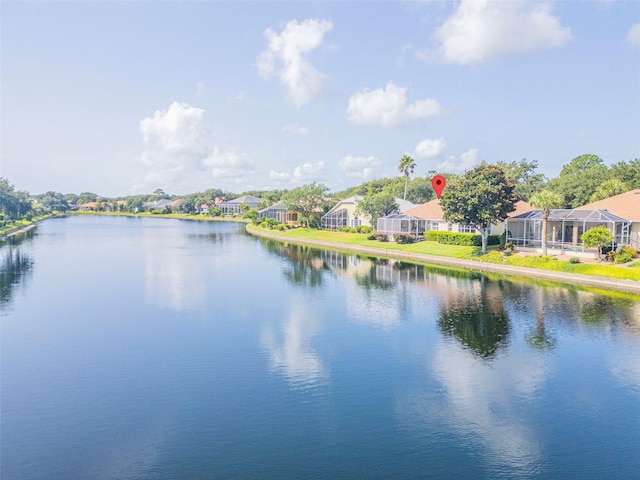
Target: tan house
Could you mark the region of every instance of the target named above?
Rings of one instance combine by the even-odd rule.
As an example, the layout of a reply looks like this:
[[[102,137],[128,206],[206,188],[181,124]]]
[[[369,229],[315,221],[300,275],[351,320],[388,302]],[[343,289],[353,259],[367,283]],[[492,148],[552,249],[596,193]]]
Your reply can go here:
[[[397,234],[414,234],[421,235],[427,230],[461,233],[479,233],[474,226],[448,222],[444,220],[444,216],[439,199],[435,199],[402,212],[402,215],[392,215],[378,219],[377,228],[378,232],[390,235]],[[516,210],[508,215],[511,217],[532,210],[532,207],[527,203],[523,201],[519,201],[515,204]],[[502,234],[505,230],[505,222],[501,222],[490,227],[490,234]]]
[[[349,227],[353,228],[361,225],[366,226],[371,226],[369,219],[364,215],[356,213],[358,204],[363,198],[363,196],[353,196],[340,201],[325,214],[321,219],[321,228],[326,229],[338,229],[342,227]],[[403,199],[395,198],[401,212],[415,207],[416,205]]]
[[[588,204],[575,209],[559,209],[551,210],[548,220],[547,235],[547,244],[549,248],[564,251],[585,252],[581,238],[582,234],[589,229],[598,226],[605,226],[612,232],[614,245],[629,245],[640,251],[640,190],[636,189],[610,198]],[[542,216],[541,210],[533,210],[509,219],[507,223],[509,238],[517,245],[522,247],[537,248],[541,246]]]

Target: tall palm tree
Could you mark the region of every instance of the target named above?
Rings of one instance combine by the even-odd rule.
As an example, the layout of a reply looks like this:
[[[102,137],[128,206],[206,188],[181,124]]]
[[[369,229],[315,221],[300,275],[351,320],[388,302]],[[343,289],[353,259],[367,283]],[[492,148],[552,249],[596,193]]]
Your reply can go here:
[[[399,171],[403,173],[406,178],[405,183],[404,198],[402,199],[406,200],[407,191],[408,187],[409,175],[413,173],[416,166],[415,162],[411,157],[407,155],[402,155],[404,156],[400,159],[399,166]]]
[[[564,203],[564,198],[558,193],[547,190],[543,190],[532,195],[529,201],[530,205],[542,211],[542,255],[547,255],[547,227],[550,211],[553,209],[562,207]]]

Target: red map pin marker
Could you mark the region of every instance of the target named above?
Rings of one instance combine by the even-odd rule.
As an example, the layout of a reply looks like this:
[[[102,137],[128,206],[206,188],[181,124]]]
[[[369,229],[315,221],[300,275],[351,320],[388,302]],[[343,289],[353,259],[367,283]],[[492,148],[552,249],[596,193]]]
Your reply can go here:
[[[437,198],[440,199],[441,197],[442,190],[444,189],[446,185],[446,181],[444,177],[440,175],[437,175],[432,178],[432,185],[437,195]]]

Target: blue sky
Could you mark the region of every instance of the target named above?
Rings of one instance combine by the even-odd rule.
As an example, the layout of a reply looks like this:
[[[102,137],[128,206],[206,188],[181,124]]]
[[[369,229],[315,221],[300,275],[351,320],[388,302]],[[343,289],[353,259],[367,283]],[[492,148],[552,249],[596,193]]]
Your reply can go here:
[[[337,191],[369,179],[396,175],[401,155],[410,153],[417,162],[416,176],[435,170],[458,173],[482,161],[538,160],[541,172],[552,178],[573,158],[584,153],[596,153],[608,164],[640,157],[640,1],[543,2],[539,1],[305,2],[111,2],[1,1],[1,152],[0,175],[31,193],[92,191],[108,197],[161,189],[179,195],[214,187],[236,192],[252,189],[291,188],[316,180]]]

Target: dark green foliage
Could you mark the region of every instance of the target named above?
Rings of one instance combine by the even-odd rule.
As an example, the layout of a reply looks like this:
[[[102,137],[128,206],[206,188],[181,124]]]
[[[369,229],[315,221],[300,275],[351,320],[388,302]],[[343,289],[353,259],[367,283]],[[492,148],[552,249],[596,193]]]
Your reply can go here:
[[[569,259],[569,263],[573,264],[577,264],[581,263],[581,261],[579,257],[572,257]]]
[[[386,234],[376,234],[375,237],[376,240],[382,242],[388,242],[389,240],[388,235]]]
[[[396,243],[401,244],[409,244],[414,243],[415,239],[412,237],[413,236],[400,234],[401,235],[396,235],[394,236]]]
[[[497,166],[503,169],[507,178],[511,180],[514,185],[514,192],[517,198],[526,201],[535,193],[543,188],[546,182],[546,177],[542,174],[536,172],[538,165],[537,159],[529,162],[525,158],[518,162],[514,161],[510,162],[497,162]]]
[[[587,154],[575,158],[568,164],[563,167],[558,177],[550,181],[548,185],[550,189],[562,195],[566,202],[565,208],[575,208],[589,203],[591,197],[600,185],[606,180],[608,175],[607,168],[601,158],[595,155]]]
[[[434,241],[441,244],[445,244],[465,246],[482,246],[482,240],[481,235],[477,234],[464,233],[444,232],[430,230],[425,232],[425,240]],[[488,236],[488,245],[499,245],[501,240],[501,235],[493,234]]]
[[[511,180],[507,179],[503,170],[499,166],[482,163],[461,176],[455,184],[446,188],[441,199],[441,205],[445,221],[473,225],[481,232],[483,253],[486,253],[487,237],[490,225],[503,221],[514,208],[514,204],[517,199],[514,194],[514,186]]]

